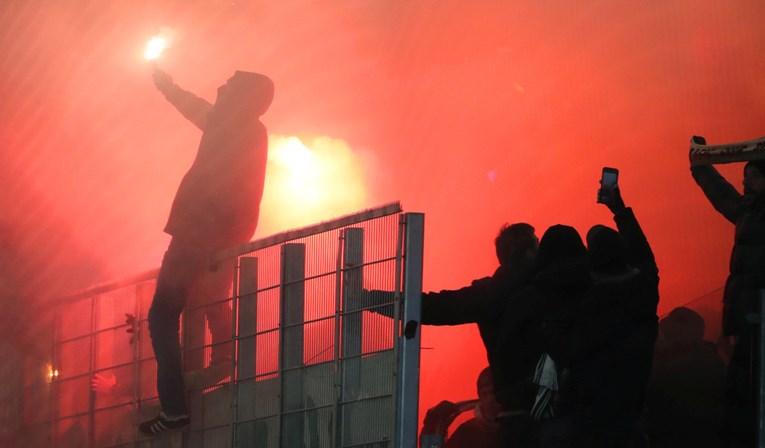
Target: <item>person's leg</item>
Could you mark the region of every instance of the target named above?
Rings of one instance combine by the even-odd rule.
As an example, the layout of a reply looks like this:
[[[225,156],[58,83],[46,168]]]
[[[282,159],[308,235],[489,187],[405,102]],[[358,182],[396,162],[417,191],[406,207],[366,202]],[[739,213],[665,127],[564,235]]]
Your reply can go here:
[[[186,348],[184,360],[186,387],[190,392],[213,386],[230,375],[231,369],[231,361],[232,317],[230,295],[234,267],[233,261],[219,265],[217,269],[212,271],[206,268],[200,275],[189,295],[186,314],[184,316],[184,327]],[[209,328],[211,336],[211,346],[206,346],[205,320]],[[205,363],[206,353],[210,354],[209,364]]]
[[[207,262],[207,256],[193,247],[172,240],[164,258],[157,280],[157,285],[148,317],[151,340],[157,363],[157,389],[162,410],[168,416],[186,415],[185,390],[182,372],[182,359],[179,336],[180,315],[185,305],[190,289],[201,270],[205,269]]]
[[[199,307],[195,314],[197,318],[205,316],[211,335],[211,352],[210,367],[225,363],[229,363],[231,359],[231,348],[230,341],[232,337],[232,313],[231,290],[236,259],[232,259],[219,263],[214,270],[206,270],[201,276],[196,288],[192,295],[189,306]]]

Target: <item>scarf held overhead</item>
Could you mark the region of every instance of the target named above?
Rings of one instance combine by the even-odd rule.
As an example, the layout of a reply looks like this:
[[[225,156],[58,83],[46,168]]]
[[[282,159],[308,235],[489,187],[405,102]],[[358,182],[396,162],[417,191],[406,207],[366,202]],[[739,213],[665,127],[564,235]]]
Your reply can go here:
[[[727,144],[709,145],[695,143],[692,138],[690,148],[690,160],[692,166],[711,164],[721,164],[765,159],[765,137],[748,141]]]

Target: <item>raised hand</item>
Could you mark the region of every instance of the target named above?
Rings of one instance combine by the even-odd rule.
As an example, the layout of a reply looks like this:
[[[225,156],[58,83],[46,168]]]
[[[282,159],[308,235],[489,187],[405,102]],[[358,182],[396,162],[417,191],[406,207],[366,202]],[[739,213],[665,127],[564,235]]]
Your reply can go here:
[[[107,374],[95,373],[91,381],[91,387],[94,392],[103,394],[104,393],[109,393],[116,383],[116,377],[111,373]]]
[[[159,68],[155,67],[152,74],[155,86],[161,91],[173,85],[173,79],[170,75]]]

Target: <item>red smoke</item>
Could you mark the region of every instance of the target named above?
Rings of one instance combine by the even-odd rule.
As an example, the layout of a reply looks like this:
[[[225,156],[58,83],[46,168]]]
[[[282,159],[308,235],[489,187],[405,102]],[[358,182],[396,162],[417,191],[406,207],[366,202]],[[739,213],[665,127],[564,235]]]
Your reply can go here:
[[[266,197],[259,235],[360,208],[400,199],[406,210],[426,213],[425,289],[458,288],[496,268],[491,240],[503,222],[528,221],[541,233],[552,223],[567,223],[584,232],[594,223],[610,223],[608,211],[594,202],[601,166],[618,166],[623,197],[634,208],[654,248],[661,272],[662,313],[723,285],[734,229],[708,205],[688,173],[687,151],[690,135],[704,135],[711,144],[764,136],[765,89],[761,81],[765,4],[754,0],[731,2],[672,0],[647,4],[622,0],[593,2],[461,1],[382,2],[375,0],[331,3],[302,0],[283,2],[170,0],[166,1],[27,0],[2,2],[0,9],[0,204],[4,220],[22,243],[19,256],[32,266],[49,264],[75,288],[157,267],[169,238],[162,231],[175,189],[194,156],[200,133],[155,92],[142,52],[147,39],[165,27],[174,31],[174,42],[158,62],[178,83],[212,101],[216,88],[237,69],[265,72],[276,81],[276,99],[263,120],[273,136],[325,136],[345,142],[344,153],[352,162],[354,193],[365,193],[290,222],[282,220],[299,198]],[[421,411],[445,398],[454,401],[475,396],[475,378],[487,361],[474,327],[424,329],[422,365]],[[739,186],[742,167],[730,166],[722,171]],[[45,285],[32,281],[35,271],[25,270],[25,285]],[[328,190],[331,202],[348,192]]]

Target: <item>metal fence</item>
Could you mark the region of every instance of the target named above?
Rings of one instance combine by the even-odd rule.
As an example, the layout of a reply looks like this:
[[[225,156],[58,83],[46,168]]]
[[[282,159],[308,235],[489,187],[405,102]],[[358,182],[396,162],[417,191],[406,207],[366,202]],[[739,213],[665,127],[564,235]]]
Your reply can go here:
[[[157,415],[156,372],[146,318],[154,290],[156,271],[125,282],[96,287],[63,301],[56,309],[51,358],[45,365],[26,368],[23,405],[24,446],[83,447],[416,447],[419,360],[419,317],[422,269],[423,215],[402,212],[397,203],[256,241],[220,254],[209,274],[197,284],[182,317],[182,341],[188,402],[192,421],[188,431],[150,440],[137,433],[137,422]],[[125,323],[129,314],[136,320]]]

